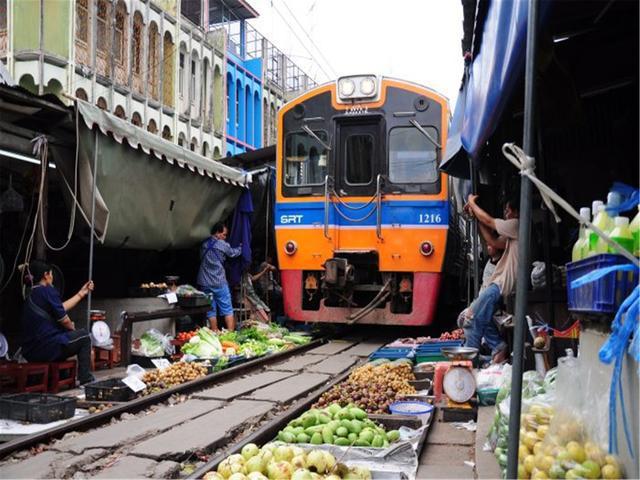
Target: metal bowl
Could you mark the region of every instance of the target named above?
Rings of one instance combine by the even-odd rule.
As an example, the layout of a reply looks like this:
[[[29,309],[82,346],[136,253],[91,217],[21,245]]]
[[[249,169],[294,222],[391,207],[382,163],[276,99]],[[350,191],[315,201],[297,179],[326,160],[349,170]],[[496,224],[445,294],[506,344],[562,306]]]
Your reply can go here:
[[[444,356],[451,360],[470,360],[476,357],[478,353],[478,349],[470,347],[442,347],[441,352]]]

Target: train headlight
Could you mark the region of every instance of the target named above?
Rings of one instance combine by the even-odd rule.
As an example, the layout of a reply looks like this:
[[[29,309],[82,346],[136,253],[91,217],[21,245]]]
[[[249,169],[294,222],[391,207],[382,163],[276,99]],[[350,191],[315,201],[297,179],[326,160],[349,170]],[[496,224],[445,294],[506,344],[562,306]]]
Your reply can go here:
[[[374,100],[378,94],[378,78],[374,75],[358,75],[339,78],[337,82],[338,100],[344,103],[354,101]]]
[[[339,81],[339,88],[340,96],[343,98],[351,97],[355,92],[355,84],[350,78],[346,78]]]
[[[420,246],[420,252],[423,256],[427,257],[433,254],[434,250],[433,244],[429,241],[424,241]]]
[[[362,79],[360,83],[360,90],[363,96],[367,96],[367,97],[371,96],[375,94],[376,86],[374,79],[367,77],[363,79]]]
[[[285,253],[288,255],[292,255],[296,252],[298,247],[296,242],[291,240],[292,241],[287,241],[284,246]]]

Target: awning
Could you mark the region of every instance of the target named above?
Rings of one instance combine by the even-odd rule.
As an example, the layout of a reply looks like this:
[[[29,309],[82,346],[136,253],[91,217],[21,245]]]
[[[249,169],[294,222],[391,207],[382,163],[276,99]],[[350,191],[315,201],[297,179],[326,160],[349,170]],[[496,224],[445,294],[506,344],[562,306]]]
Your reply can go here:
[[[524,64],[528,10],[528,2],[523,0],[513,1],[500,1],[492,0],[489,5],[480,37],[482,42],[477,55],[469,67],[467,77],[456,103],[455,114],[459,116],[458,122],[450,130],[450,138],[454,141],[458,135],[460,146],[474,159],[478,158],[484,144],[493,133],[510,98],[516,84],[520,80]],[[468,163],[467,159],[460,156],[456,157],[457,152],[453,143],[450,149],[447,145],[447,152],[441,168],[455,175],[465,168],[461,163]],[[552,2],[541,2],[541,19]]]
[[[120,143],[126,138],[129,145],[135,149],[140,147],[146,154],[152,154],[159,159],[163,159],[172,164],[223,182],[238,186],[246,186],[250,181],[250,176],[245,172],[225,165],[217,161],[213,161],[140,128],[84,101],[78,100],[78,111],[88,128],[99,127],[103,134],[111,134],[116,141]]]
[[[129,248],[162,250],[170,248],[188,248],[208,237],[211,224],[225,219],[233,209],[244,187],[250,180],[250,174],[207,159],[164,140],[84,102],[78,101],[78,111],[83,121],[78,120],[78,179],[77,196],[80,206],[79,213],[89,224],[91,216],[94,157],[97,151],[97,177],[95,227],[96,235],[105,246]],[[58,149],[52,145],[53,156],[68,194],[74,193],[75,152]]]

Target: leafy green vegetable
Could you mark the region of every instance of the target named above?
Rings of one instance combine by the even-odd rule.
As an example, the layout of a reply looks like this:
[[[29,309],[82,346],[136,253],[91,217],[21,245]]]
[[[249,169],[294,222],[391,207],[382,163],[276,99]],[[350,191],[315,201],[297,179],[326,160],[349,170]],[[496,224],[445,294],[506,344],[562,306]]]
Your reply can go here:
[[[220,357],[223,353],[223,348],[217,336],[208,327],[204,327],[199,330],[197,335],[191,338],[189,342],[182,346],[181,351],[185,354],[190,354],[200,358],[211,358]]]
[[[150,332],[146,332],[140,337],[141,346],[140,351],[145,355],[149,357],[159,357],[164,355],[165,351],[161,340]]]

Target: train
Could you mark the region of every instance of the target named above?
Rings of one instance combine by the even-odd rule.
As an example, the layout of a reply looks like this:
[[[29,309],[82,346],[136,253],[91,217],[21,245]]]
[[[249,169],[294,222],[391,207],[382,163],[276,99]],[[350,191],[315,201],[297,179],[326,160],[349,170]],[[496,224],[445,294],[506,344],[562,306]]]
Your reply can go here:
[[[374,75],[344,76],[308,91],[284,105],[278,114],[278,136],[276,144],[276,196],[274,214],[275,239],[286,316],[294,321],[422,326],[433,324],[442,287],[451,218],[449,177],[438,168],[446,144],[450,115],[448,99],[433,90],[408,81]]]

